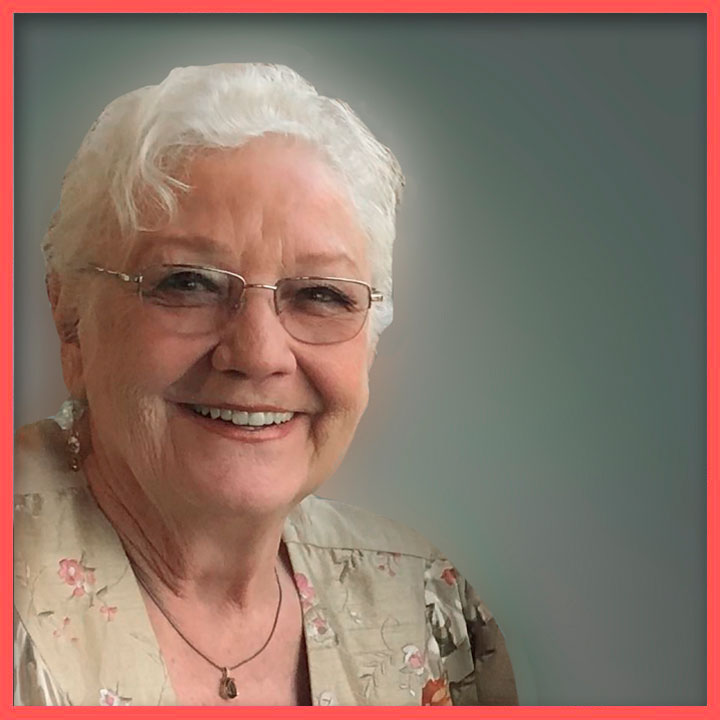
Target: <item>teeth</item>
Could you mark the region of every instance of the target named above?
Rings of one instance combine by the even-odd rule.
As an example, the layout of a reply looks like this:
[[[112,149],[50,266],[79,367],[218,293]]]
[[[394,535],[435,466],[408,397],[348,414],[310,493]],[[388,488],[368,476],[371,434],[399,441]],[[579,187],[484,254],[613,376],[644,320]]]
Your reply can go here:
[[[258,412],[234,411],[224,408],[211,407],[202,405],[196,405],[191,408],[203,416],[230,422],[236,425],[256,427],[267,426],[275,424],[281,424],[290,420],[294,416],[294,412]]]

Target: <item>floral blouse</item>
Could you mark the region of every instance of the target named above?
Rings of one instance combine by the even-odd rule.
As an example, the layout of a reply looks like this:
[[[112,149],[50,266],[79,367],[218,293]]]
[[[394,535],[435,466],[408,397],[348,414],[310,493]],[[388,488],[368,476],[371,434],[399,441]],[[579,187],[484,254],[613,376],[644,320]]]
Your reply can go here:
[[[454,705],[517,704],[515,683],[504,640],[493,617],[452,565],[419,535],[395,523],[359,509],[310,496],[287,519],[284,535],[304,616],[304,630],[313,705]],[[53,421],[44,421],[20,430],[16,453],[14,547],[15,652],[15,705],[175,705],[176,699],[135,578],[118,537],[89,492],[82,473],[68,470],[62,431]]]

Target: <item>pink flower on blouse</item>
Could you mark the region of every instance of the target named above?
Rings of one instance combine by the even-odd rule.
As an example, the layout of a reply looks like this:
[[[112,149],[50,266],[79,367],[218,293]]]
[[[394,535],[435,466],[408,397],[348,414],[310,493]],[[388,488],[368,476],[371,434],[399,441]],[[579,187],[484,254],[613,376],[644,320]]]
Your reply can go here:
[[[131,704],[131,698],[122,697],[118,694],[103,687],[100,691],[100,700],[99,705],[104,706],[126,706]]]
[[[112,621],[118,609],[116,606],[110,606],[103,604],[100,608],[100,613],[106,616],[106,620],[109,622]]]
[[[56,628],[53,632],[53,637],[57,638],[62,636],[67,626],[70,622],[70,618],[66,616],[63,618],[61,626]]]
[[[82,597],[88,590],[88,585],[92,585],[96,582],[93,570],[85,567],[79,562],[73,559],[63,559],[59,561],[58,576],[68,585],[73,586],[72,597]]]
[[[335,634],[333,630],[326,619],[320,615],[313,612],[313,617],[305,624],[306,632],[308,637],[319,643],[333,642],[335,638]]]
[[[442,571],[441,578],[449,585],[455,585],[457,577],[457,572],[454,567],[447,567]]]
[[[302,608],[304,612],[311,608],[315,599],[315,590],[305,575],[301,573],[294,573],[294,579],[297,590],[301,600]]]
[[[318,636],[321,636],[327,633],[329,627],[326,620],[324,618],[317,616],[319,617],[314,618],[312,622],[314,629]]]
[[[410,672],[419,675],[423,674],[425,662],[424,655],[416,645],[405,645],[402,649],[404,656],[403,660],[404,666],[402,669],[405,672]]]
[[[58,574],[67,584],[74,585],[80,583],[84,580],[84,572],[81,565],[75,560],[62,559],[59,563],[60,568]]]

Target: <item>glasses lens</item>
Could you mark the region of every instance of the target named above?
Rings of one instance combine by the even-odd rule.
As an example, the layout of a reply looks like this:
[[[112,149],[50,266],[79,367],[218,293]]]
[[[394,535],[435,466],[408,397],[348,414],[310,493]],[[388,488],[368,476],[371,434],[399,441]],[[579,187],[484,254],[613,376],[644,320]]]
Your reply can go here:
[[[180,333],[203,333],[215,330],[226,318],[228,308],[235,305],[242,292],[242,281],[238,278],[220,271],[193,266],[175,265],[158,265],[143,270],[140,290],[143,300],[160,321],[164,321],[173,330]]]
[[[309,279],[284,279],[279,282],[276,296],[277,312],[286,330],[296,339],[310,343],[318,344],[339,342],[350,339],[358,333],[364,324],[370,304],[370,289],[364,283],[324,278],[311,278]]]

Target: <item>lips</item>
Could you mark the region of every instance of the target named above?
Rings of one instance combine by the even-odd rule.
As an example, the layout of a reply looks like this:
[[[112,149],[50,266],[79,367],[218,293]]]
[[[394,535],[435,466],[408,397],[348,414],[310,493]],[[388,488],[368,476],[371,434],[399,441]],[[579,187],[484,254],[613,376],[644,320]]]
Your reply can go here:
[[[307,415],[303,413],[286,411],[280,412],[273,410],[245,410],[182,403],[175,405],[181,410],[182,414],[203,430],[229,439],[246,443],[258,443],[280,439],[294,433],[295,429],[300,427]],[[250,424],[251,419],[256,423],[261,420],[256,415],[262,415],[262,424]],[[233,418],[244,421],[243,413],[247,415],[247,422],[236,422]],[[230,412],[230,420],[226,419]],[[285,419],[289,415],[289,419]]]
[[[214,420],[218,420],[240,426],[259,427],[271,425],[278,425],[290,421],[293,417],[295,413],[288,411],[279,412],[273,411],[249,411],[203,405],[192,405],[191,409],[195,412],[205,417],[209,417]]]

